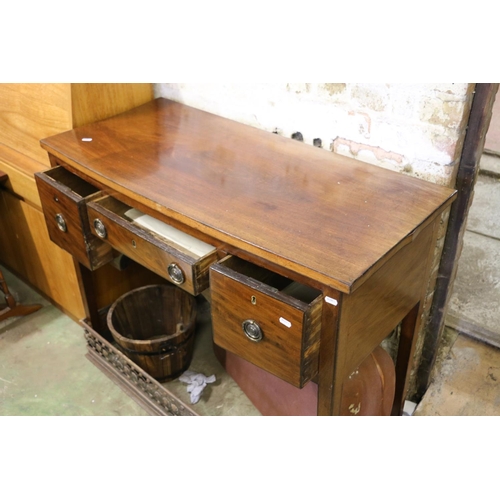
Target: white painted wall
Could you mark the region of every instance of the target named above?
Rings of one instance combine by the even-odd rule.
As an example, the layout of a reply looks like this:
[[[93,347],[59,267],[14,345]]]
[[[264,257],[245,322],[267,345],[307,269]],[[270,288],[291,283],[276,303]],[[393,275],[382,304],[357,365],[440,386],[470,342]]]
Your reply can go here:
[[[472,89],[469,84],[398,84],[312,83],[155,83],[155,96],[168,98],[272,132],[276,131],[289,138],[294,132],[302,132],[305,142],[312,145],[315,138],[322,139],[323,148],[383,167],[402,172],[444,185],[452,183],[458,157],[459,140],[464,130]]]

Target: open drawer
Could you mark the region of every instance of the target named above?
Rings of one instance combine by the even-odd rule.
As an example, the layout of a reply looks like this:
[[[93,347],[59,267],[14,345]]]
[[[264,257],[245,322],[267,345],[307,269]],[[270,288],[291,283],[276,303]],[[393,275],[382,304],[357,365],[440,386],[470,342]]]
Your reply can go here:
[[[219,346],[237,355],[297,387],[301,388],[317,375],[322,306],[322,296],[320,292],[300,284],[233,256],[229,256],[210,267],[210,281],[214,342]]]
[[[59,166],[44,172],[36,173],[35,177],[50,239],[59,246],[70,253],[82,264],[92,270],[96,269],[112,260],[112,249],[109,245],[93,235],[90,230],[86,207],[89,200],[96,196],[100,196],[99,190],[84,180],[63,168]]]
[[[158,220],[148,216],[110,196],[105,196],[94,200],[88,204],[87,210],[93,233],[117,250],[157,274],[165,278],[193,295],[197,295],[204,291],[209,285],[209,265],[217,260],[217,249]]]

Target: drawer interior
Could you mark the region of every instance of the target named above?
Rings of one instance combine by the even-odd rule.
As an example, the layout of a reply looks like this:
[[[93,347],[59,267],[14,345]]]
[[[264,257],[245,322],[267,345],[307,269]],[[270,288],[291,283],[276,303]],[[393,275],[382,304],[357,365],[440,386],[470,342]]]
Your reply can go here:
[[[114,214],[133,226],[147,232],[155,238],[159,238],[168,243],[168,245],[192,257],[196,260],[207,256],[215,252],[216,248],[173,227],[159,220],[145,214],[110,196],[107,196],[96,200],[92,203]]]
[[[319,337],[321,329],[322,299],[322,292],[234,256],[230,256],[211,266],[210,283],[212,306],[212,319],[214,339],[215,344],[297,387],[301,388],[317,374],[318,364]]]
[[[72,173],[62,167],[57,167],[45,172],[45,175],[66,187],[81,198],[85,198],[93,194],[97,193],[99,189]]]
[[[237,273],[243,277],[248,279],[248,284],[258,287],[260,283],[263,284],[281,295],[297,300],[306,304],[312,304],[321,294],[321,292],[306,285],[297,282],[254,264],[234,256],[229,256],[218,264]]]

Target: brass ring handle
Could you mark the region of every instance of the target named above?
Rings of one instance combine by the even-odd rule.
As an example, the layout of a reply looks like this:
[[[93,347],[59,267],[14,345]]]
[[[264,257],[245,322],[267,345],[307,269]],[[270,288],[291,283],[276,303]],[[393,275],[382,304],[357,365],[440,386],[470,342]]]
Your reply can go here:
[[[57,225],[60,230],[65,233],[67,232],[67,227],[66,222],[62,214],[56,214],[55,217]]]
[[[182,270],[177,264],[173,263],[168,266],[168,273],[172,281],[176,284],[180,285],[184,283],[185,282],[185,278],[184,274]]]
[[[242,327],[243,331],[249,340],[257,343],[263,340],[263,332],[260,326],[255,321],[251,320],[247,320],[242,323]]]
[[[104,239],[107,237],[107,231],[105,226],[101,220],[99,219],[95,219],[93,223],[96,234],[101,238]]]

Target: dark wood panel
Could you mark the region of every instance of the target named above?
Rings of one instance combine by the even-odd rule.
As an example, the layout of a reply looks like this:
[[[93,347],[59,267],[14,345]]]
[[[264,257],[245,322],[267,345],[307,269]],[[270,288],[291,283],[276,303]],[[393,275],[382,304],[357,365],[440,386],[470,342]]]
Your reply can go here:
[[[354,290],[401,247],[414,229],[424,223],[432,212],[452,202],[453,191],[433,184],[331,153],[163,99],[158,99],[128,113],[43,140],[42,146],[74,167],[119,192],[212,237],[348,293]],[[82,142],[85,137],[92,142]]]

